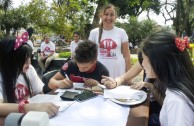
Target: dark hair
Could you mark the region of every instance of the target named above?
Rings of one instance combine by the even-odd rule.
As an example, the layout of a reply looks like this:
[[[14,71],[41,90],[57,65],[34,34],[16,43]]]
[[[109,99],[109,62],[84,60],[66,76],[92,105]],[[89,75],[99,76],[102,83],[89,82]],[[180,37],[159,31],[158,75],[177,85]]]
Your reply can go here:
[[[7,101],[4,102],[14,103],[16,102],[14,90],[15,88],[16,81],[18,77],[23,71],[23,67],[26,61],[31,57],[32,53],[32,48],[27,44],[22,44],[18,49],[14,50],[14,46],[16,38],[17,37],[14,37],[10,38],[6,38],[1,40],[0,45],[0,69],[2,80],[3,85],[2,86],[3,92],[3,96]]]
[[[146,74],[144,69],[143,80],[144,82],[148,82],[153,84],[158,93],[157,96],[160,100],[161,98],[164,99],[165,97],[165,95],[166,87],[162,86],[163,85],[159,83],[161,82],[157,81],[159,80],[155,78],[146,78]],[[138,53],[138,59],[139,63],[142,67],[143,68],[142,64],[143,60],[142,53],[140,50]]]
[[[97,53],[98,48],[97,44],[89,40],[84,40],[83,42],[79,43],[76,49],[75,48],[75,53],[74,57],[75,61],[77,61],[79,63],[86,63],[97,60],[97,56],[98,52]]]
[[[48,34],[44,34],[43,39],[44,40],[48,37],[50,36]]]
[[[31,27],[27,29],[28,35],[29,33],[29,37],[30,39],[32,35],[34,31],[35,30]]]
[[[80,36],[80,33],[78,32],[74,32],[73,35],[76,34],[79,36]]]
[[[186,49],[183,52],[178,49],[175,43],[175,41],[176,35],[168,31],[159,31],[161,32],[154,33],[152,34],[143,41],[142,44],[141,50],[149,59],[157,78],[162,85],[163,86],[177,94],[180,97],[187,103],[188,103],[193,110],[194,112],[194,108],[192,108],[188,101],[186,97],[182,94],[183,93],[189,98],[193,104],[194,102],[194,67],[192,63],[191,59]],[[181,93],[179,91],[183,92]]]
[[[117,14],[117,11],[115,10],[117,10],[115,6],[111,4],[106,4],[108,5],[104,5],[100,10],[100,15],[101,15],[105,13],[107,9],[112,8],[114,9],[116,14]],[[98,42],[99,44],[102,36],[103,28],[103,22],[101,22],[99,28],[99,35]]]

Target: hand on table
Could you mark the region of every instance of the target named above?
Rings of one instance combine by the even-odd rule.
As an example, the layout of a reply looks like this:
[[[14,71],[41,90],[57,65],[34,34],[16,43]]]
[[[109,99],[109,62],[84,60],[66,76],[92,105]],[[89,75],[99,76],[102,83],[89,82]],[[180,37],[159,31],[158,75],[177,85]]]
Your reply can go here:
[[[84,86],[88,87],[92,87],[97,86],[99,82],[96,80],[89,78],[85,78],[83,79],[84,81]]]
[[[117,83],[113,78],[106,76],[102,75],[102,79],[103,78],[101,81],[102,85],[103,83],[105,87],[106,85],[106,88],[111,89],[116,88],[117,87]]]
[[[52,103],[51,103],[47,102],[49,103],[33,103],[25,104],[24,108],[26,112],[31,111],[36,111],[47,112],[49,116],[49,118],[50,118],[56,115],[57,114],[60,107]]]
[[[73,86],[73,82],[67,78],[64,79],[58,82],[60,83],[56,84],[58,85],[58,88],[72,88]]]

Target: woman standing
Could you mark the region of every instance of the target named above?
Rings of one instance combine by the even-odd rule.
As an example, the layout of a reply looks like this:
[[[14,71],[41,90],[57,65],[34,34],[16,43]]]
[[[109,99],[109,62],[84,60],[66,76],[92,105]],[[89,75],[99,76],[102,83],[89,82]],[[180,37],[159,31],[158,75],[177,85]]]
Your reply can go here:
[[[107,5],[105,5],[100,14],[101,21],[102,21],[99,28],[94,28],[96,29],[91,30],[89,38],[89,40],[93,41],[99,44],[98,55],[98,59],[101,63],[105,65],[109,71],[110,75],[110,77],[114,78],[119,76],[123,74],[130,69],[131,65],[130,60],[130,55],[128,41],[128,37],[125,30],[121,28],[114,26],[115,22],[117,16],[116,9],[113,5],[109,4]]]
[[[82,43],[82,40],[80,40],[80,36],[79,32],[74,32],[73,35],[74,40],[72,41],[70,45],[71,55],[71,59],[73,59],[75,51],[75,49],[78,45],[81,41]]]

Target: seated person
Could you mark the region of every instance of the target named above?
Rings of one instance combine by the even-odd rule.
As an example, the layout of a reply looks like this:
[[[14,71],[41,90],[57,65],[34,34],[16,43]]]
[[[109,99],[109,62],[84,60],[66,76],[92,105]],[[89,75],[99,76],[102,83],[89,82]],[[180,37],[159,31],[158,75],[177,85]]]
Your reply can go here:
[[[48,35],[45,35],[44,38],[44,42],[41,43],[41,55],[39,59],[38,58],[38,62],[43,72],[43,74],[47,72],[47,68],[48,68],[51,62],[55,57],[54,55],[55,51],[55,44],[51,41],[49,39]]]
[[[61,70],[52,77],[49,82],[48,86],[50,89],[65,88],[69,88],[73,87],[73,82],[83,82],[86,87],[90,87],[97,86],[100,82],[102,78],[101,76],[104,75],[109,76],[109,73],[106,67],[98,61],[97,60],[97,52],[98,48],[97,44],[88,40],[86,40],[78,44],[78,46],[75,51],[74,60],[71,60],[64,64]]]
[[[28,102],[29,98],[38,94],[42,93],[42,88],[44,84],[42,82],[38,76],[34,68],[31,64],[31,60],[30,60],[32,53],[32,48],[27,44],[28,38],[28,32],[23,32],[22,36],[12,37],[6,37],[0,40],[0,117],[5,117],[9,114],[13,112],[16,113],[26,113],[30,111],[36,111],[47,112],[49,116],[50,117],[55,116],[58,112],[59,106],[56,105],[52,103],[30,103]]]

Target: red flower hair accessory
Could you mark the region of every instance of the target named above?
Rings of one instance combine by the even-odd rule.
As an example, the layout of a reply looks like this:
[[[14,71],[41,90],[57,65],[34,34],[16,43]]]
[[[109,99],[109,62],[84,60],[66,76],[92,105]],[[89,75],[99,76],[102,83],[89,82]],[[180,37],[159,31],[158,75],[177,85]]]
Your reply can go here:
[[[176,38],[175,41],[176,45],[179,50],[183,52],[185,48],[190,48],[189,42],[188,41],[188,37],[184,37],[184,39]]]
[[[28,39],[28,35],[29,37],[28,32],[25,32],[21,35],[23,36],[17,36],[16,39],[14,47],[14,50],[18,49],[23,43],[27,43]]]

